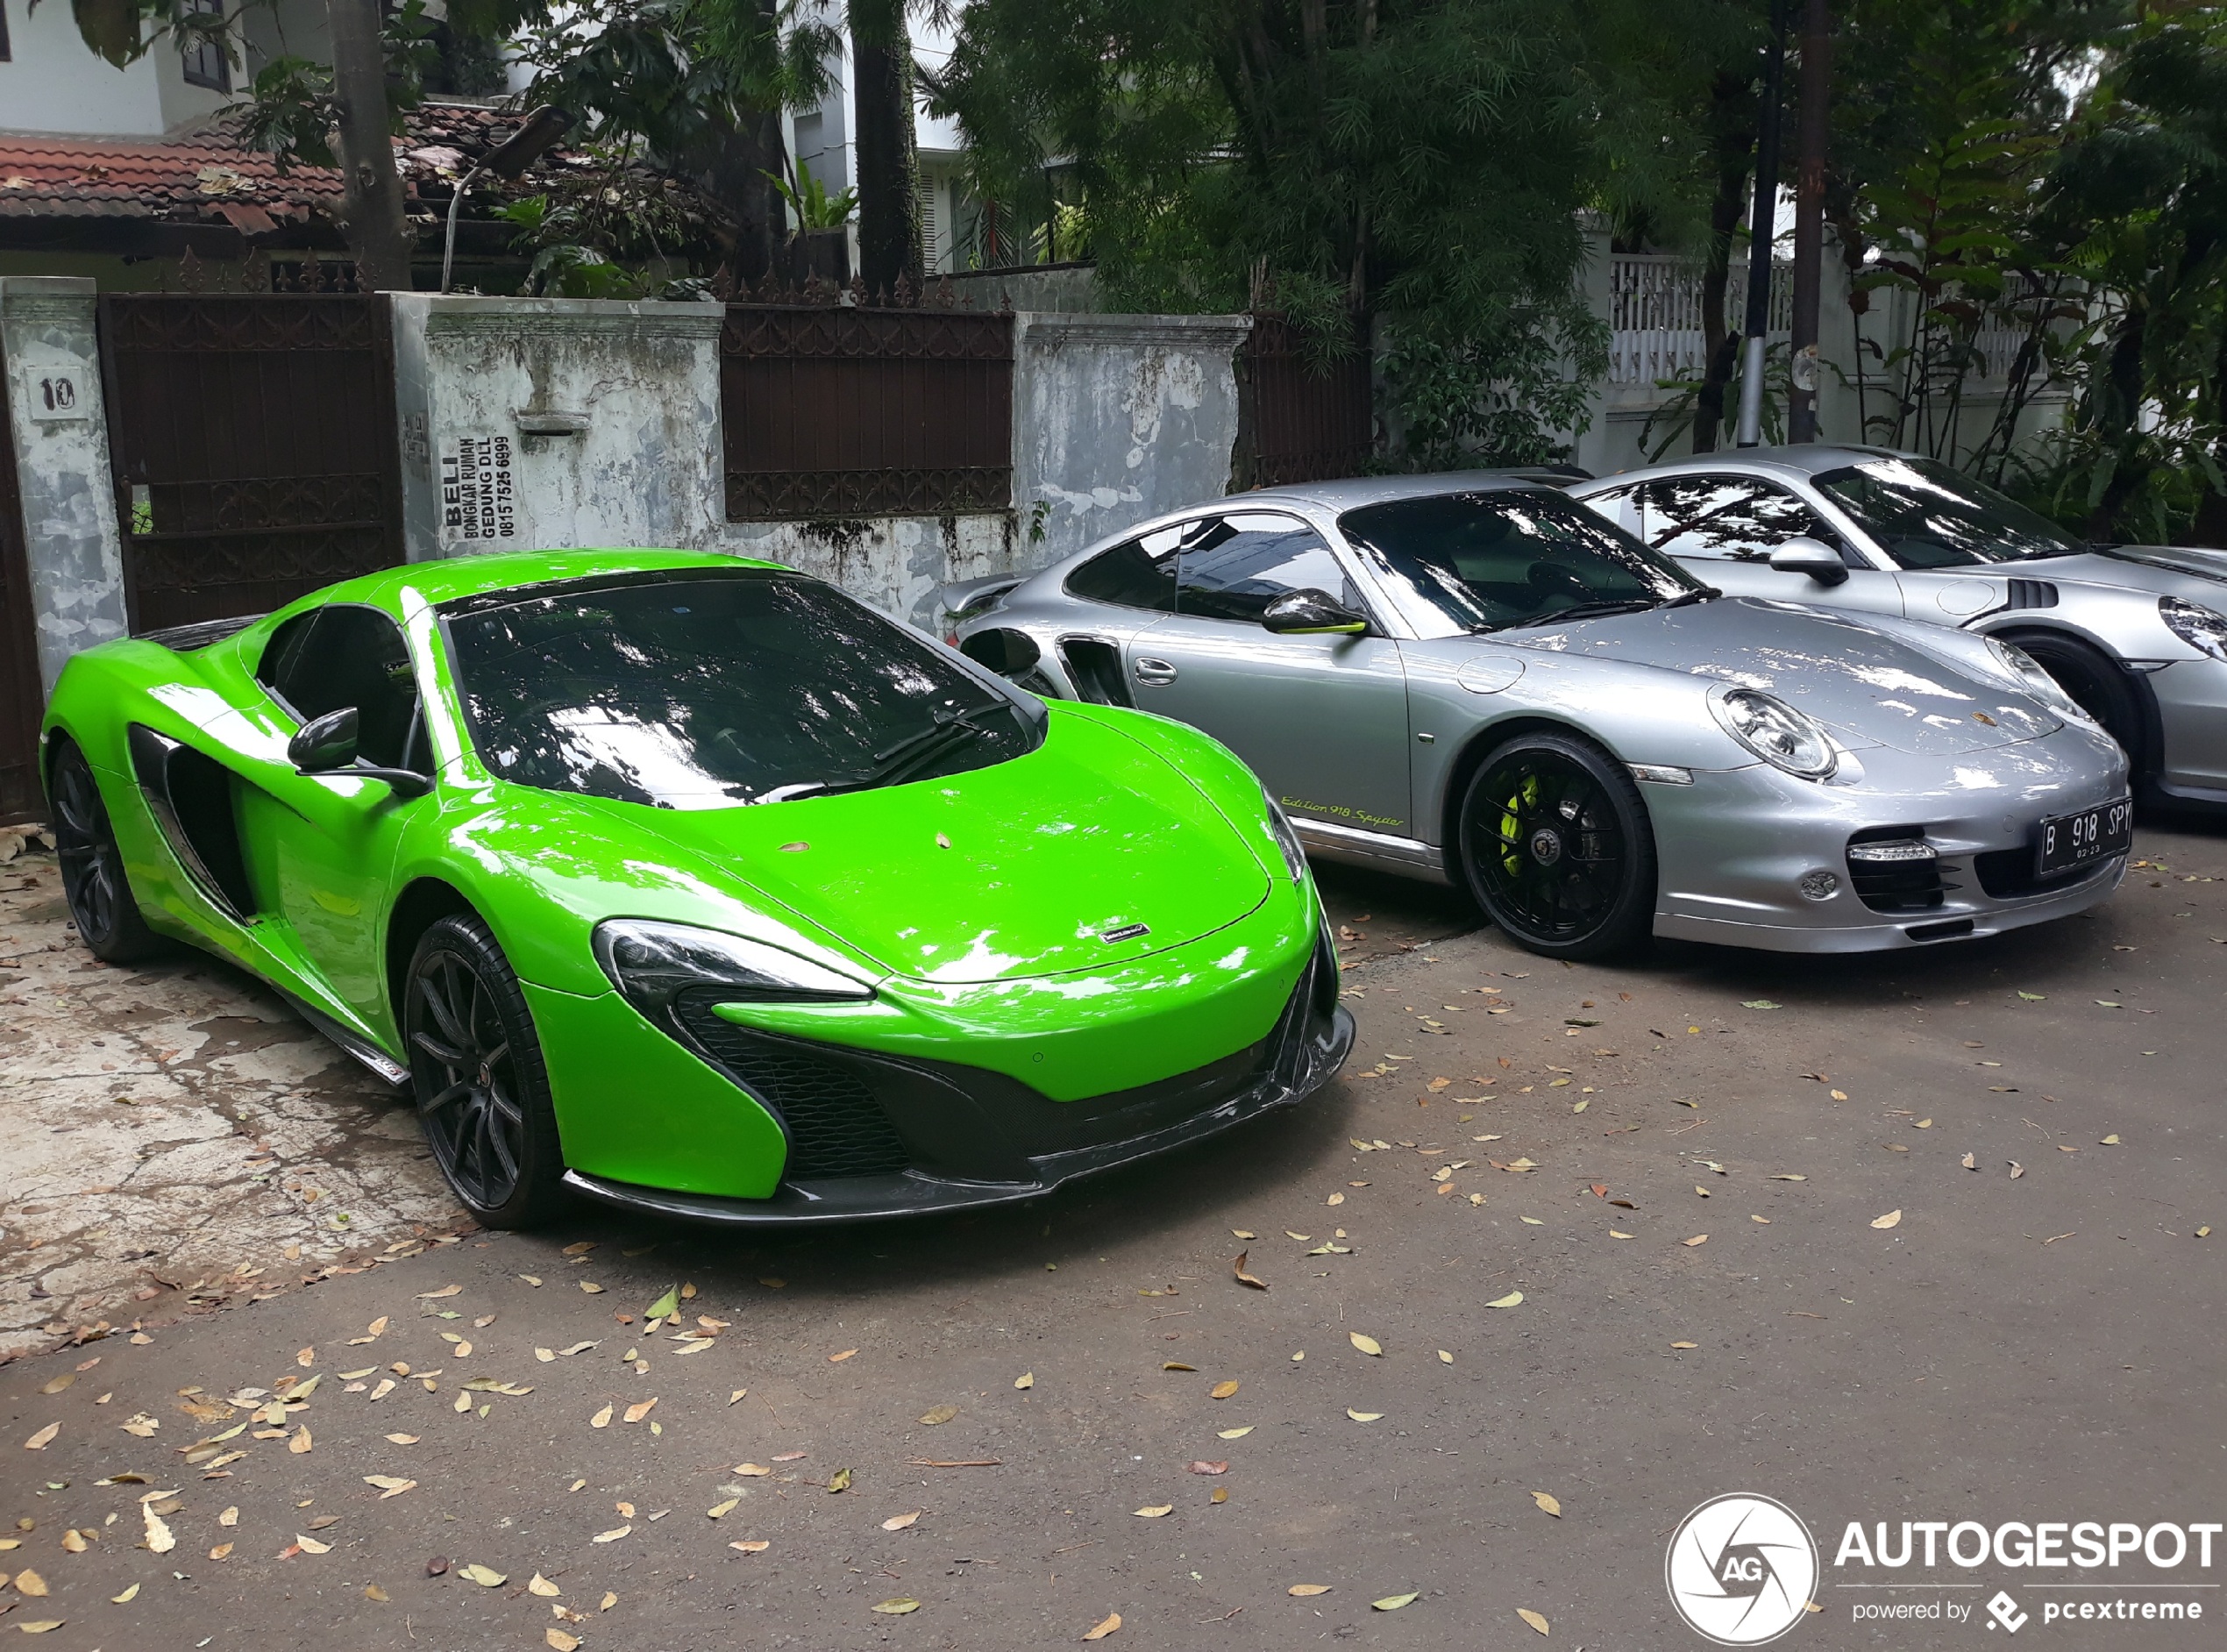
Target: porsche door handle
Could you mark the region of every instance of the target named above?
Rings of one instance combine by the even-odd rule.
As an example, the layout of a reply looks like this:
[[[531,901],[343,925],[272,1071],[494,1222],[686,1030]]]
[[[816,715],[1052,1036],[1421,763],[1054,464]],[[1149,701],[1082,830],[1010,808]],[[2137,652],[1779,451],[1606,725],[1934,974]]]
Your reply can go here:
[[[1133,664],[1133,677],[1141,684],[1158,686],[1174,682],[1178,674],[1174,666],[1167,661],[1151,657],[1140,657]]]

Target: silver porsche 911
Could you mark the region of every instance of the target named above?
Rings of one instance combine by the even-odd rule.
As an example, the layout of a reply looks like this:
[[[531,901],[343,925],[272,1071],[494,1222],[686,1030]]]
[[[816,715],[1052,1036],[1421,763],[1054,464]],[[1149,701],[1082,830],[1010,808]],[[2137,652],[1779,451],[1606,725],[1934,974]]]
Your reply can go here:
[[[2148,800],[2208,810],[2227,809],[2227,552],[2197,548],[2087,545],[2017,503],[1933,460],[1885,449],[1815,445],[1715,453],[1574,485],[1569,493],[1725,592],[1956,626],[2015,644],[2040,663],[2129,752],[2139,793]]]
[[[1250,762],[1313,854],[1463,886],[1518,943],[1550,957],[1601,957],[1654,934],[1775,950],[1830,952],[1900,947],[1996,933],[2077,912],[2110,894],[2124,874],[2131,816],[2124,754],[2046,673],[2014,647],[1894,617],[1868,622],[1720,593],[1548,486],[1478,474],[1330,482],[1255,492],[1149,521],[1033,575],[957,587],[946,598],[963,651],[1036,692],[1155,712],[1204,728]]]

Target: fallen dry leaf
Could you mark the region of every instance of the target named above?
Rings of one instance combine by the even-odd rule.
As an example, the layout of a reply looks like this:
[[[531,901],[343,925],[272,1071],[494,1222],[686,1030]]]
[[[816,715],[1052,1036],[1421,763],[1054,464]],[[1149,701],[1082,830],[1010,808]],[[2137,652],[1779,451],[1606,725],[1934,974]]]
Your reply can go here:
[[[1534,1490],[1531,1493],[1537,1506],[1548,1515],[1560,1518],[1562,1511],[1558,1499],[1550,1493]]]
[[[1119,1630],[1122,1626],[1122,1620],[1119,1613],[1113,1613],[1081,1637],[1084,1641],[1093,1641],[1104,1639]]]
[[[1889,1229],[1897,1227],[1902,1218],[1902,1212],[1898,1207],[1875,1219],[1869,1224],[1874,1229]]]
[[[1032,1372],[1024,1372],[1020,1378],[1016,1378],[1013,1385],[1017,1390],[1027,1390],[1033,1387],[1035,1379]]]
[[[1227,1461],[1194,1460],[1186,1465],[1187,1472],[1199,1475],[1214,1476],[1227,1473],[1229,1465]]]
[[[213,1547],[209,1552],[209,1558],[213,1561],[220,1561],[227,1557],[232,1551],[234,1544],[230,1542]]]
[[[366,1483],[380,1489],[381,1494],[380,1500],[386,1500],[415,1488],[418,1483],[414,1479],[381,1475],[362,1476]]]
[[[1218,1437],[1226,1440],[1232,1440],[1244,1437],[1253,1431],[1256,1425],[1246,1425],[1242,1427],[1218,1431]]]
[[[1242,1285],[1262,1291],[1270,1289],[1268,1284],[1249,1272],[1247,1266],[1249,1251],[1242,1251],[1233,1263],[1234,1276],[1236,1281]]]
[[[144,1545],[152,1552],[158,1555],[167,1553],[175,1546],[175,1539],[167,1523],[154,1513],[151,1506],[142,1505],[145,1529]]]
[[[388,1442],[404,1446],[418,1443],[420,1440],[419,1435],[398,1433],[391,1433],[383,1436]]]
[[[1289,1596],[1302,1598],[1316,1597],[1331,1591],[1332,1585],[1319,1584],[1299,1584],[1290,1586],[1286,1591]]]
[[[25,1449],[45,1449],[59,1434],[60,1425],[59,1421],[47,1425],[31,1435],[24,1442]]]
[[[237,1506],[230,1506],[217,1517],[219,1527],[236,1527],[238,1517],[238,1510]]]
[[[1519,1291],[1514,1291],[1501,1298],[1488,1301],[1484,1306],[1492,1308],[1506,1309],[1521,1305],[1525,1300],[1523,1293]]]
[[[73,1371],[68,1371],[56,1376],[40,1386],[39,1392],[44,1395],[52,1395],[60,1393],[74,1384],[77,1379],[78,1373]]]
[[[859,1350],[854,1348],[831,1355],[828,1357],[828,1364],[841,1363],[854,1357]]]
[[[741,1499],[737,1498],[727,1499],[714,1506],[706,1511],[708,1518],[714,1520],[721,1519],[737,1506]]]
[[[1405,1593],[1383,1598],[1371,1602],[1372,1610],[1388,1612],[1399,1610],[1419,1598],[1419,1591],[1411,1591]]]
[[[1688,1341],[1672,1342],[1669,1346],[1675,1349],[1692,1349],[1697,1348],[1697,1343]]]
[[[318,1555],[331,1552],[331,1545],[318,1541],[297,1533],[294,1543],[303,1552]]]
[[[658,1403],[657,1396],[629,1406],[623,1414],[623,1421],[628,1424],[636,1424],[644,1420]]]
[[[44,1634],[63,1627],[66,1620],[41,1620],[20,1623],[17,1626],[20,1632],[30,1634]]]
[[[745,1554],[765,1553],[770,1547],[770,1540],[742,1540],[730,1542],[729,1548]]]
[[[1348,1418],[1357,1422],[1371,1422],[1381,1419],[1384,1413],[1363,1412],[1348,1407],[1346,1413]]]
[[[306,1425],[300,1425],[292,1437],[288,1438],[288,1448],[289,1454],[299,1455],[306,1454],[313,1449],[312,1437]]]
[[[880,1528],[886,1532],[893,1533],[909,1528],[917,1521],[922,1511],[915,1510],[887,1519],[880,1523]]]
[[[1549,1623],[1548,1619],[1537,1612],[1526,1608],[1519,1608],[1516,1614],[1531,1627],[1542,1635],[1549,1634]]]
[[[900,1597],[881,1601],[870,1609],[875,1613],[889,1615],[905,1615],[918,1610],[921,1604],[916,1599]]]
[[[82,1553],[89,1547],[83,1535],[75,1529],[65,1530],[60,1544],[66,1552]]]
[[[927,1426],[936,1426],[952,1420],[959,1413],[957,1406],[945,1405],[933,1407],[918,1419],[919,1423]]]
[[[1166,1506],[1149,1506],[1134,1510],[1133,1513],[1136,1518],[1151,1519],[1159,1519],[1173,1512],[1173,1505]]]
[[[1680,1242],[1684,1246],[1689,1248],[1697,1247],[1707,1243],[1709,1236],[1705,1232],[1685,1239]]]
[[[553,1626],[546,1628],[544,1632],[545,1644],[556,1652],[577,1652],[582,1643],[579,1638]]]
[[[1374,1338],[1360,1332],[1350,1332],[1349,1342],[1354,1348],[1365,1355],[1372,1356],[1381,1356],[1383,1350],[1381,1344]]]
[[[49,1594],[48,1586],[41,1576],[34,1570],[27,1569],[16,1576],[12,1584],[18,1592],[27,1597],[44,1598]]]
[[[1235,1395],[1240,1391],[1241,1384],[1235,1380],[1227,1380],[1214,1385],[1210,1391],[1210,1398],[1219,1400],[1226,1399]]]
[[[463,1287],[459,1285],[452,1284],[429,1292],[416,1293],[416,1300],[435,1300],[449,1298],[460,1294]]]
[[[623,1538],[630,1535],[632,1528],[630,1523],[595,1535],[590,1541],[594,1543],[601,1544],[609,1543]]]
[[[537,1571],[527,1585],[528,1591],[540,1597],[551,1598],[559,1596],[562,1592],[559,1586]]]
[[[135,1583],[127,1587],[122,1593],[110,1599],[112,1604],[127,1604],[138,1596],[141,1584]]]

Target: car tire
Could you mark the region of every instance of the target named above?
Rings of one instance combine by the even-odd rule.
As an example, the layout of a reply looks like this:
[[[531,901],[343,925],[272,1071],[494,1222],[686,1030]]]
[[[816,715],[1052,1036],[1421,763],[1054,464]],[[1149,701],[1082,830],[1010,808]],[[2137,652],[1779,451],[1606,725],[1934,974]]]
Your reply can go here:
[[[2137,692],[2124,671],[2113,659],[2091,645],[2051,631],[2003,633],[2003,639],[2023,649],[2047,671],[2072,699],[2095,718],[2125,751],[2137,785],[2146,776],[2145,721]]]
[[[523,1228],[546,1221],[567,1203],[562,1180],[566,1168],[542,1051],[518,979],[487,926],[474,915],[453,915],[438,920],[420,937],[409,965],[401,1015],[421,1124],[444,1179],[476,1220],[489,1228]]]
[[[75,743],[64,740],[56,754],[52,771],[53,828],[60,864],[66,902],[81,939],[96,957],[110,964],[127,964],[154,957],[168,950],[170,943],[147,925],[130,887],[111,820],[89,761]]]
[[[1600,959],[1632,951],[1651,933],[1657,881],[1656,853],[1647,812],[1627,768],[1593,743],[1573,735],[1542,731],[1515,736],[1490,751],[1465,789],[1457,822],[1459,866],[1470,894],[1499,928],[1519,944],[1542,956],[1572,959]]]

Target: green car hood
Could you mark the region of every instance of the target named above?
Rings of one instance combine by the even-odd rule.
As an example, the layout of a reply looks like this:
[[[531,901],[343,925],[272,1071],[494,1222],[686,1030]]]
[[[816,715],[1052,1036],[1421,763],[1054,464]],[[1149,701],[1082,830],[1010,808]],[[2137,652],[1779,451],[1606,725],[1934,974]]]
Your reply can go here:
[[[715,879],[743,882],[872,958],[890,973],[954,986],[1095,969],[1178,946],[1237,922],[1268,897],[1270,875],[1237,827],[1191,781],[1140,740],[1054,707],[1042,744],[1028,755],[959,774],[863,792],[730,808],[682,812],[596,799],[571,800],[686,851]],[[1105,934],[1141,923],[1149,932],[1110,943]]]

